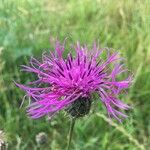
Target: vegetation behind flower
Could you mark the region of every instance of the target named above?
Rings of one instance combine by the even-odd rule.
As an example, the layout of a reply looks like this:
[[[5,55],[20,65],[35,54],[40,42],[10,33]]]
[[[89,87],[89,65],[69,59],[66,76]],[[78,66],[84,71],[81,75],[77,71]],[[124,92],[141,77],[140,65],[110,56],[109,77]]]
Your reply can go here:
[[[8,136],[9,142],[13,149],[27,149],[30,147],[35,148],[37,147],[35,137],[39,132],[47,132],[49,140],[45,149],[61,149],[66,146],[66,141],[61,139],[66,139],[66,135],[68,132],[68,127],[69,123],[61,114],[52,121],[48,123],[45,119],[35,121],[27,119],[24,111],[18,109],[22,97],[24,93],[15,87],[11,79],[20,79],[21,83],[25,83],[34,76],[18,72],[18,66],[27,62],[29,56],[33,55],[40,56],[45,50],[49,48],[49,42],[47,39],[51,36],[49,35],[58,36],[62,42],[65,37],[69,36],[69,41],[71,42],[79,40],[83,43],[87,43],[91,44],[93,39],[100,39],[101,43],[101,47],[106,46],[119,50],[126,59],[127,57],[126,63],[129,69],[135,71],[135,80],[133,85],[124,101],[134,104],[135,109],[134,109],[129,118],[124,124],[115,126],[116,125],[109,126],[104,116],[98,115],[99,119],[94,114],[89,117],[85,117],[85,121],[79,120],[76,126],[72,146],[75,149],[91,149],[95,150],[100,148],[103,149],[111,148],[112,150],[123,149],[135,150],[143,147],[148,148],[149,117],[148,116],[149,111],[150,83],[150,71],[149,67],[150,59],[150,47],[149,43],[150,37],[149,30],[150,22],[148,21],[149,15],[150,5],[148,0],[143,1],[145,2],[131,0],[123,1],[106,1],[102,0],[92,1],[87,0],[79,1],[51,1],[45,0],[40,2],[31,0],[27,1],[11,0],[13,1],[1,1],[0,8],[1,8],[0,17],[0,46],[3,50],[1,58],[4,63],[1,75],[1,80],[4,84],[2,90],[0,88],[0,119],[1,129],[4,129]],[[97,110],[103,110],[99,104]]]

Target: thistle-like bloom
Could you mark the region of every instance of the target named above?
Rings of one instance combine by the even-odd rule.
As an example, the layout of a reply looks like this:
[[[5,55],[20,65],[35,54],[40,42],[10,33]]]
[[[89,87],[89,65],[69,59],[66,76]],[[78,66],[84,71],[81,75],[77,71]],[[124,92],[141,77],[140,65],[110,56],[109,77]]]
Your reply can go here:
[[[108,49],[100,49],[95,43],[90,51],[86,46],[80,46],[79,42],[78,44],[71,49],[74,49],[75,54],[74,58],[70,52],[67,57],[68,58],[63,58],[63,53],[65,49],[65,44],[60,44],[57,40],[55,47],[55,51],[48,54],[43,54],[41,62],[34,58],[31,57],[30,66],[26,66],[22,65],[24,71],[31,72],[37,75],[37,80],[32,82],[28,83],[28,86],[17,84],[20,88],[26,91],[26,95],[30,97],[31,103],[27,109],[28,114],[33,118],[38,118],[47,115],[51,117],[61,110],[66,109],[73,117],[75,116],[79,117],[84,115],[88,113],[91,105],[91,95],[95,93],[99,94],[99,99],[105,106],[110,117],[116,118],[117,120],[121,121],[121,119],[127,116],[120,111],[122,110],[126,110],[130,107],[119,99],[119,95],[123,93],[129,86],[131,81],[131,76],[130,76],[123,80],[119,80],[117,79],[120,74],[127,71],[121,63],[122,58],[120,57],[118,52],[114,52]],[[74,114],[79,113],[76,115]]]

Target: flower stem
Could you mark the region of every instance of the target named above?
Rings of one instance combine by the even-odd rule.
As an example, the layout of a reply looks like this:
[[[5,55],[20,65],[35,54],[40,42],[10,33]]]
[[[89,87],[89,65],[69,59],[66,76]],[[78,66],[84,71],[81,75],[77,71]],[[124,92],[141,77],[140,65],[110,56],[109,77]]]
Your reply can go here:
[[[72,118],[71,121],[70,125],[69,134],[68,140],[67,149],[65,150],[69,150],[70,148],[71,141],[74,127],[76,118]]]

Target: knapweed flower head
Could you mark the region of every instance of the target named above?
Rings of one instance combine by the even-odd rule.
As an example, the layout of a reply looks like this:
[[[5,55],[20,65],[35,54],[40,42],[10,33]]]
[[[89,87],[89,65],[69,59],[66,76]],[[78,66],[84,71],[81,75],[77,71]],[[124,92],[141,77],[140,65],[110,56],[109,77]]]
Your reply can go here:
[[[118,53],[108,49],[101,49],[94,43],[92,48],[88,50],[87,46],[80,46],[79,42],[74,46],[71,47],[71,51],[76,53],[74,57],[71,52],[70,52],[65,59],[63,56],[65,48],[65,44],[61,44],[58,40],[55,45],[55,50],[50,52],[49,54],[43,54],[41,61],[31,57],[30,66],[22,65],[23,69],[22,70],[36,74],[37,80],[31,82],[26,85],[17,84],[20,88],[26,91],[26,95],[30,97],[31,102],[27,109],[28,114],[33,118],[39,118],[43,116],[47,115],[51,118],[55,114],[64,109],[73,117],[81,117],[88,113],[90,109],[92,100],[91,96],[95,93],[99,94],[99,99],[105,106],[110,117],[116,118],[117,120],[121,121],[122,118],[127,117],[121,110],[126,110],[130,108],[127,104],[123,103],[119,98],[119,95],[123,93],[129,87],[131,80],[131,76],[127,77],[123,80],[118,80],[118,75],[122,74],[123,72],[127,72],[127,69],[124,69],[124,65],[120,62],[123,60]]]

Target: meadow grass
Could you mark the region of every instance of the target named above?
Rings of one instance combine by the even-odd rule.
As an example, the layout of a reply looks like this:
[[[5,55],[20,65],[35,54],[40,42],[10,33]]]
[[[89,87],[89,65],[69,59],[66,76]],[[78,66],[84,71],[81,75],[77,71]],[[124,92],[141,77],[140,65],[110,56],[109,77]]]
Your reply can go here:
[[[133,106],[133,109],[127,112],[130,117],[121,124],[114,122],[110,123],[107,118],[105,109],[98,102],[98,107],[95,105],[93,110],[89,116],[77,121],[74,131],[74,135],[71,148],[75,150],[139,150],[148,150],[150,146],[149,140],[150,126],[150,104],[149,100],[150,94],[150,11],[150,0],[124,0],[120,1],[116,0],[59,0],[45,0],[41,1],[27,0],[1,0],[0,3],[0,129],[5,130],[9,144],[9,149],[14,150],[32,150],[36,149],[49,150],[64,150],[66,146],[69,126],[69,118],[63,112],[58,115],[52,121],[48,121],[44,118],[37,120],[32,120],[27,117],[25,113],[26,102],[21,110],[18,108],[25,93],[14,86],[13,80],[23,83],[26,83],[34,77],[19,71],[21,64],[27,64],[30,56],[39,57],[42,53],[53,47],[50,44],[50,37],[56,38],[57,37],[62,41],[67,37],[67,43],[75,43],[78,39],[82,44],[86,43],[91,47],[93,40],[98,40],[102,47],[109,47],[119,51],[126,59],[126,65],[134,74],[134,82],[129,91],[129,94],[122,98],[126,102]],[[36,134],[42,131],[46,132],[49,138],[48,143],[44,146],[38,147],[35,141]]]

